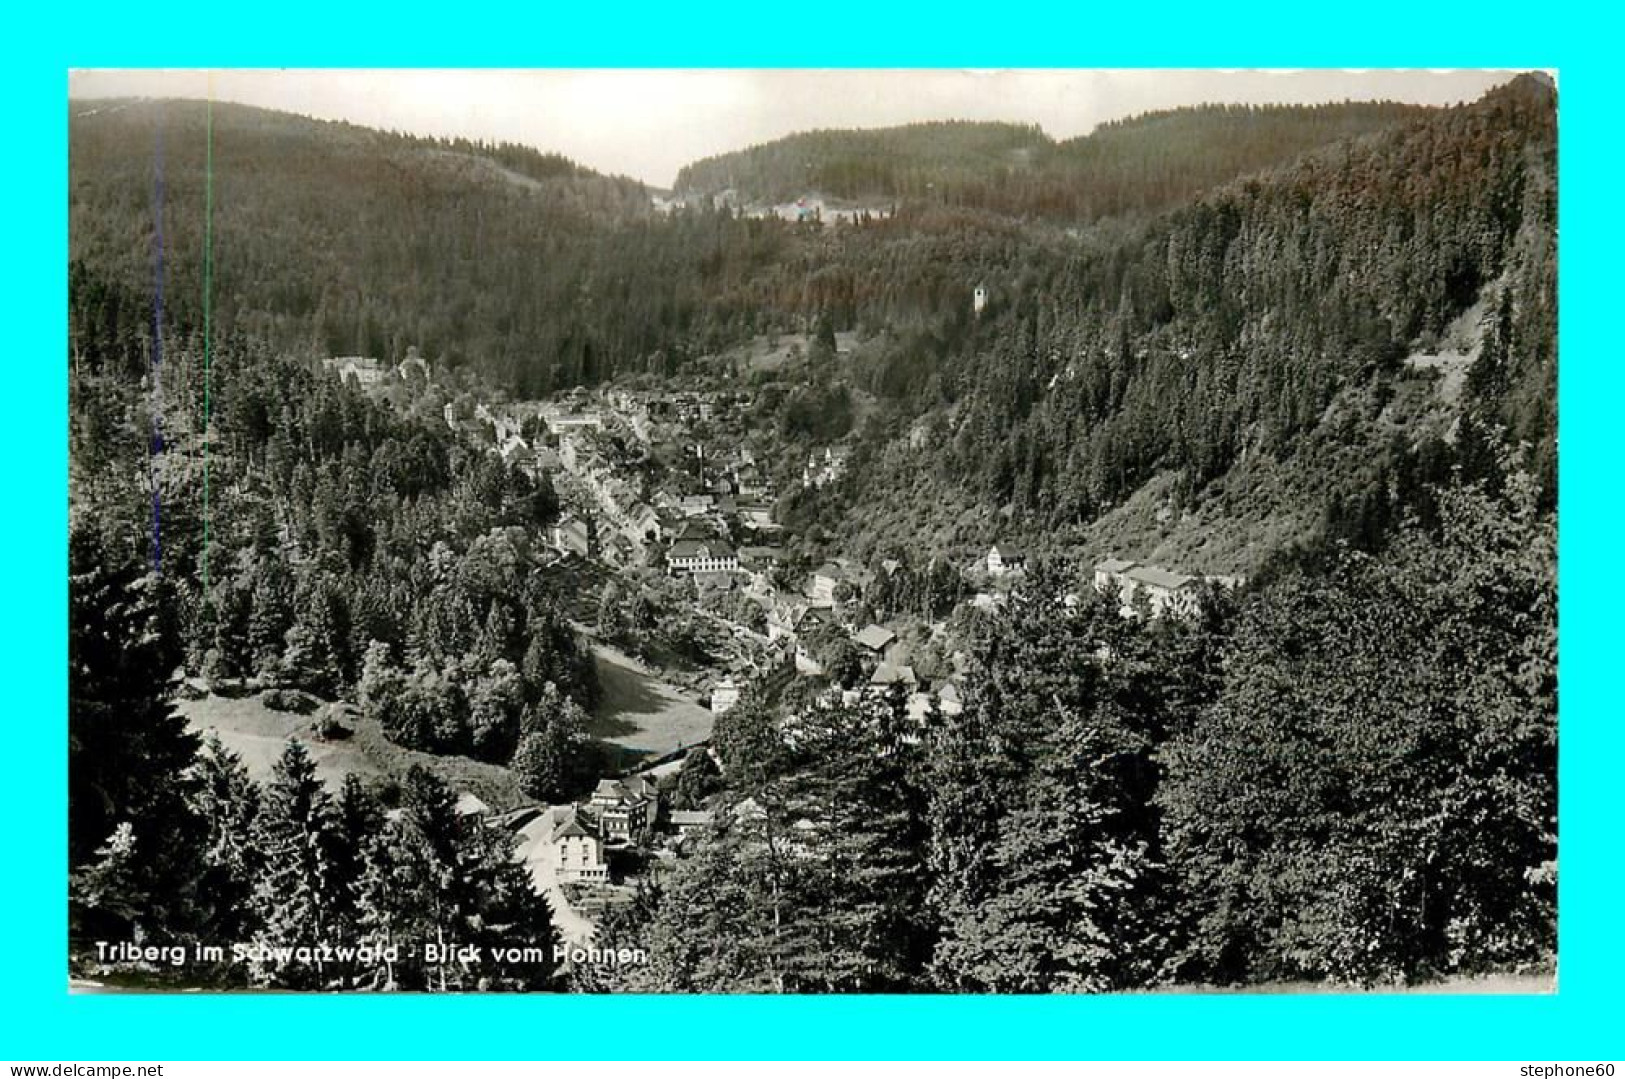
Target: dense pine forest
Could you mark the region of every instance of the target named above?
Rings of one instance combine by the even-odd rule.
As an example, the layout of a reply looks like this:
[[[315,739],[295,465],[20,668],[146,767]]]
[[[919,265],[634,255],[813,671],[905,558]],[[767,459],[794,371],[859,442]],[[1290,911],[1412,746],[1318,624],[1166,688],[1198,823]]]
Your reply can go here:
[[[1084,241],[1031,247],[960,271],[962,281],[987,281],[992,300],[979,319],[962,302],[933,324],[895,331],[895,344],[851,374],[851,383],[886,403],[856,440],[874,461],[808,516],[857,545],[950,528],[967,490],[1043,535],[1089,525],[1158,476],[1168,478],[1171,513],[1267,482],[1264,494],[1298,506],[1334,491],[1347,501],[1404,494],[1402,476],[1436,477],[1446,468],[1437,441],[1450,436],[1475,472],[1495,471],[1487,440],[1526,446],[1548,508],[1555,486],[1555,132],[1549,90],[1531,81],[1505,87],[1476,104],[1304,156],[1292,164],[1218,187],[1176,210],[1141,223],[1103,225]],[[1452,407],[1410,423],[1404,409],[1429,373],[1406,358],[1451,347],[1449,329],[1477,301],[1491,308],[1470,334],[1484,342],[1466,382],[1463,420]],[[925,264],[952,267],[955,255],[944,245]],[[1396,521],[1404,510],[1373,506],[1371,516]],[[998,537],[984,532],[949,537],[982,544]],[[1257,567],[1232,563],[1205,567],[1221,573]],[[925,286],[935,278],[929,269],[907,280]],[[870,294],[862,280],[843,292]],[[905,508],[896,493],[915,492]]]
[[[317,970],[232,967],[205,980],[228,986],[704,992],[1089,992],[1301,982],[1386,985],[1491,971],[1550,970],[1556,951],[1556,96],[1547,80],[1524,75],[1469,105],[1185,109],[1126,120],[1063,143],[1023,125],[944,123],[874,132],[814,132],[689,165],[676,182],[688,205],[659,212],[642,186],[527,147],[415,138],[233,106],[141,101],[70,111],[70,855],[73,946],[136,932],[155,940],[370,947]],[[560,495],[443,421],[453,395],[526,400],[579,386],[722,387],[748,394],[751,443],[787,478],[826,443],[851,454],[838,481],[786,485],[776,508],[801,559],[888,563],[864,610],[915,612],[946,627],[965,707],[913,723],[901,695],[841,695],[842,675],[751,688],[675,783],[679,803],[724,808],[706,839],[599,923],[598,941],[647,951],[648,964],[615,970],[435,968],[379,958],[392,940],[553,942],[555,917],[493,832],[461,825],[447,783],[429,771],[328,789],[296,741],[261,782],[226,748],[193,735],[173,707],[187,677],[356,703],[401,748],[513,768],[539,802],[569,797],[592,762],[583,727],[602,690],[570,617],[574,588],[541,555]],[[1126,548],[1246,582],[1205,592],[1192,618],[1127,617],[1091,584],[1093,561]],[[955,565],[999,539],[1026,545],[1033,566],[1001,604],[970,610]],[[400,360],[419,348],[437,377],[365,393],[314,362],[337,354]],[[896,213],[852,224],[788,223],[744,208],[808,194],[887,203]],[[778,334],[807,334],[807,355],[773,370],[730,358]],[[212,170],[210,311],[204,312],[205,161]]]

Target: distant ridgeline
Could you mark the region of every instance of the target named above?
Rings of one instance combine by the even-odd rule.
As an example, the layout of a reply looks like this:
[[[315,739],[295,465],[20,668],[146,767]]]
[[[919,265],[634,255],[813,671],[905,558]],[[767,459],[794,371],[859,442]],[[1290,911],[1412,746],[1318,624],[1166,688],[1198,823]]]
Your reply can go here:
[[[1388,102],[1305,106],[1204,106],[1151,113],[1102,125],[1090,135],[1056,142],[1035,125],[961,122],[924,123],[874,130],[809,132],[696,162],[679,171],[677,195],[693,198],[731,194],[738,201],[778,202],[815,192],[851,199],[880,198],[935,201],[999,213],[1076,220],[1165,208],[1225,180],[1280,163],[1316,147],[1428,115],[1425,107]]]
[[[708,196],[733,191],[743,200],[781,201],[816,191],[849,199],[870,196],[918,198],[936,189],[1008,175],[1030,163],[1035,155],[1054,144],[1036,125],[960,122],[931,122],[877,130],[821,130],[798,134],[739,151],[707,158],[684,167],[677,176],[676,191],[679,196]]]
[[[1355,105],[1305,109],[1192,109],[1105,128],[1088,138],[1054,145],[1037,128],[994,124],[935,124],[884,132],[814,133],[744,154],[764,176],[761,195],[811,195],[800,139],[831,147],[816,158],[817,189],[886,195],[921,211],[883,239],[853,245],[770,222],[739,221],[707,210],[656,216],[649,193],[632,181],[600,176],[558,157],[513,146],[415,138],[222,103],[214,109],[215,321],[315,355],[374,355],[398,361],[408,343],[418,343],[432,361],[471,365],[523,396],[635,373],[668,374],[687,361],[762,331],[804,328],[808,318],[828,309],[841,329],[900,317],[936,322],[958,307],[970,276],[1029,259],[1024,249],[1053,238],[1054,229],[1014,230],[1006,215],[1042,211],[1067,224],[1169,202],[1340,137],[1370,131],[1427,112],[1408,107]],[[151,288],[156,191],[162,181],[168,303],[184,316],[200,299],[205,109],[200,102],[70,103],[70,252],[96,275],[139,292]],[[690,166],[682,184],[712,192],[732,157]],[[795,184],[775,178],[786,155],[797,156]],[[1091,172],[1060,164],[1075,158]]]

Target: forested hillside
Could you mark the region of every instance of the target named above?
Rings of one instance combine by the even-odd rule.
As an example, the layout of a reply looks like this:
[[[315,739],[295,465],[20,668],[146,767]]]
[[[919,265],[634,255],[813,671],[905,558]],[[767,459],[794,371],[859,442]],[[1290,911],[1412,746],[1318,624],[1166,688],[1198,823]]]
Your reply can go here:
[[[212,177],[214,324],[223,332],[241,332],[301,356],[369,354],[398,362],[414,344],[435,361],[470,366],[519,392],[534,393],[639,369],[669,341],[685,347],[709,332],[694,325],[705,306],[705,284],[695,270],[701,249],[713,245],[707,221],[656,224],[641,184],[594,175],[559,158],[521,149],[412,138],[228,105],[212,107],[213,151],[206,163],[208,113],[203,102],[140,102],[100,108],[71,119],[70,258],[93,268],[96,278],[140,294],[150,291],[154,270],[152,236],[164,238],[167,303],[176,316],[200,325],[206,174]],[[137,338],[145,312],[125,309],[122,337]],[[738,237],[744,271],[754,258],[749,237]]]
[[[1102,125],[1088,135],[1060,142],[1039,159],[1041,166],[1028,191],[1018,183],[1010,210],[1027,210],[1055,217],[1087,219],[1127,212],[1152,212],[1176,205],[1215,185],[1292,160],[1303,153],[1340,140],[1356,138],[1427,116],[1426,108],[1400,103],[1348,103],[1305,106],[1210,106],[1156,112]]]
[[[729,194],[736,202],[782,202],[813,193],[854,200],[929,202],[1013,216],[1035,216],[1073,224],[1129,212],[1151,212],[1171,207],[1218,183],[1288,161],[1305,151],[1425,116],[1424,107],[1389,103],[1346,103],[1314,106],[1207,106],[1158,112],[1103,124],[1089,135],[1057,142],[1033,126],[966,122],[917,124],[889,129],[809,132],[697,162],[680,171],[675,188],[680,195],[705,197]]]
[[[794,159],[805,181],[807,141],[837,190],[893,189],[906,220],[879,230],[885,242],[836,243],[816,230],[699,209],[669,217],[655,215],[640,184],[599,176],[557,157],[520,148],[413,138],[222,104],[139,101],[70,110],[70,258],[95,268],[95,277],[140,293],[153,279],[152,236],[163,235],[170,307],[195,323],[201,294],[205,164],[213,178],[214,318],[223,331],[239,330],[301,355],[363,354],[398,361],[413,344],[434,361],[469,367],[522,397],[635,373],[670,374],[695,357],[774,329],[799,329],[825,311],[843,328],[901,318],[937,320],[960,305],[970,277],[1009,267],[1017,252],[1055,239],[1050,229],[1024,230],[1003,218],[1065,201],[1065,216],[1091,218],[1170,205],[1196,191],[1348,134],[1381,128],[1420,110],[1355,104],[1310,110],[1195,110],[1154,117],[1055,146],[1034,128],[949,123],[878,133],[822,132],[761,149],[763,183],[778,191],[780,162]],[[123,337],[136,338],[143,313],[127,310]],[[205,162],[205,131],[212,122],[215,148]]]
[[[1053,143],[1036,125],[960,122],[923,123],[885,129],[806,132],[692,163],[679,172],[674,189],[680,196],[703,197],[732,192],[739,201],[780,202],[816,192],[847,198],[917,199],[1007,177],[1027,170],[1035,156]]]
[[[894,521],[891,536],[942,533],[966,503],[1008,510],[1006,530],[1048,534],[1092,523],[1159,475],[1170,479],[1167,507],[1174,516],[1230,491],[1223,482],[1237,466],[1271,471],[1299,504],[1374,488],[1389,499],[1401,471],[1439,472],[1439,442],[1449,440],[1470,472],[1494,471],[1486,440],[1521,445],[1550,507],[1555,481],[1555,120],[1551,89],[1527,76],[1469,106],[1309,154],[1275,170],[1226,184],[1144,224],[1098,227],[1079,240],[1019,244],[1015,236],[958,234],[958,243],[892,234],[833,264],[867,267],[844,281],[825,271],[831,294],[893,299],[889,341],[846,374],[885,405],[857,439],[865,464],[802,510],[802,521],[847,528],[849,542],[880,536],[875,522]],[[1426,392],[1435,407],[1414,407],[1418,388],[1435,378],[1411,357],[1464,348],[1465,390],[1453,400]],[[933,252],[906,284],[882,285],[881,265],[907,243]],[[959,302],[909,326],[898,303],[909,286]],[[966,300],[970,281],[989,282],[990,306],[975,319]],[[1446,331],[1477,303],[1485,313],[1454,342]],[[898,520],[897,491],[917,491],[912,520]],[[959,534],[966,546],[995,536]]]

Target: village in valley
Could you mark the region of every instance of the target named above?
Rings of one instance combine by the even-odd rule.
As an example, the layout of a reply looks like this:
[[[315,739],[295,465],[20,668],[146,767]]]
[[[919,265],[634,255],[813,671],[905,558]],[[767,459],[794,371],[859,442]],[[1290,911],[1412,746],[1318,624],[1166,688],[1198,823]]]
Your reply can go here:
[[[591,392],[581,388],[540,401],[492,403],[463,394],[442,406],[448,427],[559,494],[561,513],[542,538],[540,566],[574,572],[583,584],[577,627],[607,656],[702,707],[711,720],[730,711],[752,687],[797,678],[817,680],[826,702],[901,699],[915,740],[936,715],[958,715],[964,707],[961,671],[949,626],[955,612],[998,609],[1027,578],[1028,554],[1022,545],[1003,539],[952,569],[954,602],[949,617],[924,621],[907,615],[876,623],[866,597],[902,567],[893,559],[868,567],[836,550],[810,562],[796,556],[794,538],[776,518],[776,504],[788,487],[814,491],[840,482],[849,468],[849,446],[819,446],[802,459],[763,459],[750,446],[748,390],[636,390],[610,386]],[[694,754],[723,767],[710,745],[708,721],[675,740],[656,711],[633,737],[618,739],[617,768],[571,804],[494,807],[465,791],[458,811],[478,826],[512,830],[536,884],[552,903],[563,938],[576,945],[590,942],[596,915],[634,899],[638,882],[686,854],[716,823],[747,824],[763,813],[749,798],[729,805],[716,795],[697,805],[672,794],[675,778]],[[1118,597],[1123,617],[1190,617],[1205,581],[1233,589],[1241,578],[1196,575],[1112,555],[1096,564],[1091,583],[1105,595]],[[701,638],[690,655],[632,658],[620,627],[637,594],[675,597]],[[324,372],[363,391],[433,387],[432,366],[413,348],[398,366],[366,356],[323,360]],[[978,284],[970,296],[976,314],[987,304],[987,290]],[[785,739],[794,740],[798,715],[779,720]],[[1058,599],[1074,606],[1081,596],[1069,592]]]
[[[68,900],[70,978],[87,990],[685,993],[1073,993],[1406,987],[1494,974],[1550,992],[1556,957],[1556,88],[1539,72],[1461,81],[1459,107],[1382,98],[1296,105],[1189,102],[1059,138],[1040,124],[927,116],[892,128],[818,128],[682,161],[665,187],[523,142],[374,130],[234,102],[140,96],[70,103]],[[202,960],[173,970],[101,946],[119,941],[202,948]]]

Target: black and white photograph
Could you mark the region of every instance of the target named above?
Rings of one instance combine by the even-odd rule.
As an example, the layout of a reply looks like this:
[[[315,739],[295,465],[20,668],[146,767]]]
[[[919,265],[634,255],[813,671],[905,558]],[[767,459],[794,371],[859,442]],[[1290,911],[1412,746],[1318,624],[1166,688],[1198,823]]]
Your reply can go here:
[[[1557,990],[1557,70],[399,69],[74,70],[68,73],[67,987],[94,993],[1065,994],[1554,994]]]

